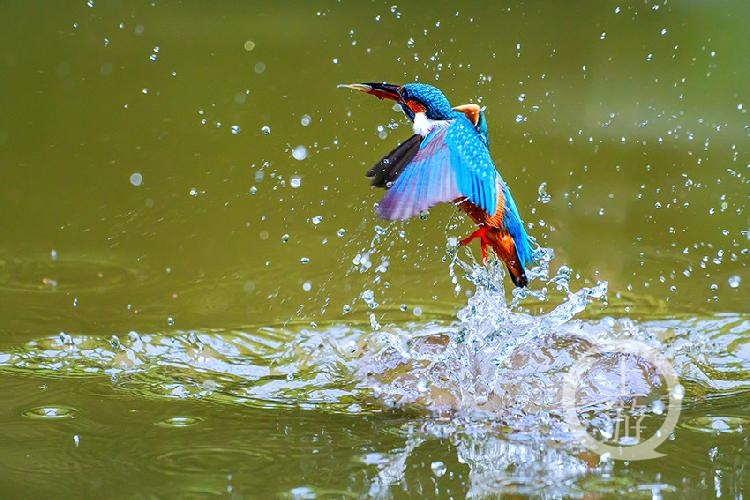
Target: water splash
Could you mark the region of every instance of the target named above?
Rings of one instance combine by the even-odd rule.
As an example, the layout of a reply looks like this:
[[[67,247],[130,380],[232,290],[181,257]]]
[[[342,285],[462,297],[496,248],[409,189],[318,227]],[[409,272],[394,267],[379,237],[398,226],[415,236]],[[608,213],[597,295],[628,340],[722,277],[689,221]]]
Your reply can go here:
[[[99,335],[81,335],[68,331],[0,353],[0,371],[55,377],[95,377],[107,374],[117,388],[142,397],[209,400],[215,403],[267,407],[287,406],[345,413],[379,413],[385,408],[396,408],[411,416],[399,431],[407,445],[381,455],[370,488],[371,496],[386,496],[406,480],[406,464],[417,448],[429,440],[451,438],[459,462],[468,465],[471,497],[506,492],[574,496],[592,490],[591,477],[609,477],[613,464],[586,450],[573,439],[561,409],[562,378],[583,352],[589,352],[600,341],[630,337],[659,348],[676,368],[688,393],[712,391],[729,392],[750,388],[749,317],[736,315],[637,322],[627,318],[601,317],[601,306],[607,302],[607,283],[576,288],[574,270],[562,265],[552,272],[553,251],[538,247],[534,268],[528,270],[530,289],[505,292],[507,281],[502,263],[493,261],[486,267],[478,264],[469,250],[449,247],[451,274],[457,287],[473,288],[473,293],[451,322],[424,314],[415,322],[380,325],[371,313],[377,305],[376,289],[364,291],[358,299],[367,305],[369,319],[316,324],[292,324],[234,329],[172,330],[165,332],[115,332]],[[657,421],[664,416],[664,384],[652,366],[635,357],[601,352],[602,366],[582,382],[579,402],[587,427],[603,439],[614,437],[618,418],[611,411],[613,398],[649,397],[641,415]],[[378,231],[370,247],[361,251],[349,272],[366,272],[379,266],[373,259],[382,230]],[[691,420],[690,425],[709,432],[736,428],[731,416],[717,415],[709,421]],[[451,464],[429,464],[434,475],[450,473]],[[623,386],[619,375],[624,366],[631,375]],[[632,484],[619,484],[613,491],[626,491]],[[531,314],[541,303],[547,312]],[[584,312],[589,318],[575,319]]]

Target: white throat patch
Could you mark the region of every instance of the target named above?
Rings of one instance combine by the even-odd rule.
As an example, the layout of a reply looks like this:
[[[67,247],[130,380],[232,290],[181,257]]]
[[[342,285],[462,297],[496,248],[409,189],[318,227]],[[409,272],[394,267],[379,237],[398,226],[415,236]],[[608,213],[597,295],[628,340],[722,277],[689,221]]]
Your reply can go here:
[[[438,127],[445,127],[449,125],[449,122],[445,120],[432,120],[426,117],[425,112],[415,113],[413,124],[413,130],[415,134],[426,136],[434,129]]]

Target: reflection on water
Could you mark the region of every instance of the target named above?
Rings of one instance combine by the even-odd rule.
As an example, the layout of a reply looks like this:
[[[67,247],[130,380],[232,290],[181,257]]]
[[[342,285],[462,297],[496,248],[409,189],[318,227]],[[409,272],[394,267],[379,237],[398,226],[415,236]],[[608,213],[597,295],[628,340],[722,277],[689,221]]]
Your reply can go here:
[[[614,474],[613,463],[587,450],[573,438],[560,406],[563,378],[579,357],[605,340],[637,339],[661,350],[673,364],[691,396],[728,393],[749,388],[750,357],[745,346],[750,320],[742,315],[637,322],[626,318],[574,319],[592,305],[606,301],[607,283],[570,290],[571,270],[563,266],[550,278],[548,266],[553,252],[539,249],[539,265],[529,273],[534,291],[515,291],[509,303],[502,288],[504,270],[501,265],[478,266],[471,256],[452,253],[452,268],[457,286],[464,282],[477,288],[452,323],[425,316],[423,321],[384,325],[337,323],[191,331],[113,333],[104,337],[64,332],[0,353],[1,369],[7,372],[45,374],[51,377],[99,377],[106,373],[118,390],[153,398],[194,399],[232,405],[313,409],[342,414],[379,414],[390,409],[414,414],[416,418],[395,431],[405,439],[405,447],[362,459],[378,468],[367,493],[385,497],[407,480],[407,464],[416,450],[434,439],[451,441],[459,463],[468,465],[469,495],[478,496],[500,492],[531,494],[542,491],[551,496],[579,495],[586,491],[621,492],[640,487],[631,476],[602,482]],[[640,414],[652,428],[660,427],[668,394],[658,369],[636,356],[601,351],[597,370],[580,381],[577,404],[590,434],[611,442],[620,418],[612,412],[612,399],[631,400],[637,397],[649,402]],[[215,463],[218,456],[232,464],[244,451],[210,447],[167,452],[155,458],[166,470],[200,470],[204,463]],[[690,418],[681,428],[690,431],[727,433],[738,432],[748,423],[737,415]],[[75,416],[74,408],[41,406],[23,412],[31,418],[59,418]],[[171,416],[154,423],[169,428],[201,426],[201,417]],[[537,315],[524,312],[530,303],[551,302],[551,311]],[[433,476],[445,475],[444,463],[431,462]],[[655,484],[657,490],[674,490],[679,484]]]

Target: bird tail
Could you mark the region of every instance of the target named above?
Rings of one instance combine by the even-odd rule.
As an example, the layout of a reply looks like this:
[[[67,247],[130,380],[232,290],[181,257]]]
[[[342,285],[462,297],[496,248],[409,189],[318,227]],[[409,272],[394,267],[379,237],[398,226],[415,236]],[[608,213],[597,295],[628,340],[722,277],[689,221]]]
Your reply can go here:
[[[485,233],[487,241],[497,255],[505,264],[509,272],[512,281],[518,287],[526,287],[528,283],[524,267],[519,256],[515,242],[512,236],[507,232],[499,228],[489,226]]]

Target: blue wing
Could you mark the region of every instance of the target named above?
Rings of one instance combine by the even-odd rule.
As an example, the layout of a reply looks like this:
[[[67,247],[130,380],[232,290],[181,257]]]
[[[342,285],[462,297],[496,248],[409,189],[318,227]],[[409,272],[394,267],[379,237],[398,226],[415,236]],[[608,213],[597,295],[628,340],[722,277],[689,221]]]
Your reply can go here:
[[[495,214],[497,207],[497,173],[489,152],[476,127],[463,114],[457,116],[447,127],[436,127],[422,141],[418,152],[386,193],[378,208],[378,215],[388,219],[404,219],[415,215],[439,203],[450,201],[463,196],[490,214]]]
[[[501,181],[503,185],[503,191],[505,199],[505,209],[502,223],[509,234],[513,237],[519,261],[522,267],[527,267],[525,266],[533,260],[532,251],[528,236],[525,230],[523,222],[520,217],[515,202],[507,185]]]

